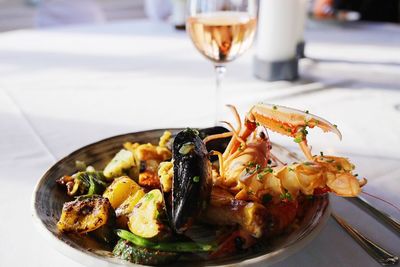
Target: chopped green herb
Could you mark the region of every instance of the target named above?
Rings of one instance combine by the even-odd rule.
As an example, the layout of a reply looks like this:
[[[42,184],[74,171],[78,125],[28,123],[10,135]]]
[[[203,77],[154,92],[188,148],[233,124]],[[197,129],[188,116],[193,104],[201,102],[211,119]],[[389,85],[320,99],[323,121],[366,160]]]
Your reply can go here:
[[[240,152],[243,151],[243,144],[240,144],[240,145],[238,149]]]
[[[335,124],[332,125],[336,128],[337,128],[339,127]]]
[[[358,177],[360,175],[358,174],[354,174],[355,177]]]
[[[257,174],[257,180],[262,181],[263,181],[263,177],[264,178],[262,173],[258,173],[260,174]]]
[[[253,167],[257,164],[255,162],[251,161],[247,163],[246,166],[249,167]]]
[[[152,194],[147,193],[143,198],[147,200],[149,200],[153,199],[154,195]]]
[[[308,130],[307,132],[306,128],[302,128],[304,129],[301,129],[301,133],[305,136],[308,134]]]
[[[192,133],[193,133],[193,134],[198,136],[199,135],[199,131],[197,129],[187,128],[186,127],[185,132]]]
[[[337,166],[336,164],[336,167],[338,171],[342,170],[342,166],[338,164]]]
[[[292,199],[292,195],[288,192],[284,192],[286,193],[282,193],[280,196],[281,200],[287,200],[291,201]]]
[[[269,167],[267,167],[263,169],[262,172],[263,173],[273,173],[273,169]]]
[[[293,171],[295,170],[293,168],[289,167],[288,166],[288,171],[294,172]]]
[[[274,110],[277,110],[278,108],[275,104],[273,107]]]
[[[245,171],[246,169],[246,173],[251,174],[253,174],[257,172],[261,169],[261,165],[257,164],[256,163],[251,161],[251,162],[248,163],[244,166],[246,166]]]
[[[322,151],[320,153],[321,157],[325,156],[324,155]]]
[[[309,114],[309,111],[307,110],[304,112],[307,114]]]
[[[297,137],[292,140],[296,143],[299,143],[303,141],[303,138],[301,137]]]
[[[308,166],[310,166],[314,164],[311,162],[304,162],[303,165]]]
[[[200,177],[198,176],[194,176],[193,179],[193,181],[197,183],[198,182],[200,181]]]
[[[313,199],[313,195],[306,195],[306,197],[305,195],[306,199],[311,200]]]

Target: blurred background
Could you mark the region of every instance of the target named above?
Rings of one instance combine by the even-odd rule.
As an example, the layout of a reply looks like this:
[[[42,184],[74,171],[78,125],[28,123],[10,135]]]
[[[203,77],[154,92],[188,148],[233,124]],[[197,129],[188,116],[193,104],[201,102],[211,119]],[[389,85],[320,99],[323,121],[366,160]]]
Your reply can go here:
[[[251,28],[251,40],[256,35],[254,44],[246,54],[229,64],[219,97],[216,88],[213,63],[195,48],[190,36],[185,31],[185,0],[0,0],[0,157],[1,181],[0,214],[12,214],[0,222],[0,237],[8,237],[13,228],[12,238],[2,238],[0,242],[0,266],[42,266],[83,267],[71,259],[56,253],[34,229],[31,220],[30,204],[33,188],[45,171],[59,159],[83,146],[117,134],[160,128],[189,127],[207,127],[214,125],[216,119],[233,120],[224,108],[225,116],[215,116],[216,105],[223,108],[224,103],[234,104],[243,115],[253,104],[262,101],[309,111],[337,124],[345,137],[341,143],[332,135],[323,135],[319,130],[309,132],[313,151],[349,157],[357,167],[357,173],[369,179],[368,191],[384,198],[400,207],[400,0],[259,0],[260,8],[257,30]],[[323,232],[305,249],[277,266],[360,266],[373,267],[378,265],[331,219]],[[400,255],[398,235],[394,235],[380,223],[342,199],[333,198],[333,209],[349,222],[396,254]],[[273,70],[254,65],[256,55],[264,66],[296,66],[290,77],[259,77],[255,71]],[[271,133],[271,139],[292,149],[298,145],[287,137]],[[371,198],[375,206],[399,219],[398,211]],[[225,48],[223,44],[217,47],[219,53]],[[16,257],[21,251],[25,251],[23,257]],[[236,5],[242,0],[229,0]],[[247,43],[242,38],[238,44]]]
[[[173,0],[81,0],[0,0],[0,32],[18,29],[39,27],[56,26],[69,24],[94,23],[144,18],[148,16],[159,19],[167,18],[172,9],[171,7]],[[308,9],[310,16],[319,19],[326,20],[357,20],[376,21],[400,23],[400,0],[309,0]]]
[[[74,11],[78,10],[87,9],[89,5],[96,8],[101,11],[104,20],[109,21],[132,19],[145,17],[144,8],[144,0],[102,0],[88,1],[84,0],[80,1],[68,0],[58,0],[54,1],[50,0],[0,0],[0,31],[6,31],[24,28],[33,28],[39,26],[37,19],[38,14],[46,6],[57,6],[61,9],[70,9],[72,5],[75,7]],[[59,23],[72,23],[61,17],[59,19]],[[71,21],[77,23],[80,21]],[[74,2],[76,4],[70,4]]]

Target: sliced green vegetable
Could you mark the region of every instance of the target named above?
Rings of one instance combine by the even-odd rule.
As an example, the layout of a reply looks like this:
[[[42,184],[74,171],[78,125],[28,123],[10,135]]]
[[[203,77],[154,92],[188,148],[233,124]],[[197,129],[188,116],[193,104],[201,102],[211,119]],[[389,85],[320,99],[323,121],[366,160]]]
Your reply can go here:
[[[56,181],[59,185],[66,186],[67,190],[67,194],[71,196],[76,196],[85,195],[90,196],[100,194],[104,191],[107,185],[105,178],[102,172],[92,171],[82,171],[78,172],[71,176],[66,175]]]
[[[145,248],[146,247],[139,247],[134,245],[130,242],[124,239],[120,239],[117,244],[114,248],[113,253],[117,257],[137,264],[154,265],[159,265],[171,263],[177,260],[180,255],[177,253],[171,252],[167,252]]]
[[[163,242],[155,243],[144,238],[138,236],[126,230],[118,229],[115,233],[121,238],[127,240],[140,247],[149,248],[162,251],[175,252],[189,252],[193,253],[198,252],[208,252],[213,250],[217,247],[213,244],[203,244],[192,242],[169,242],[171,243]]]
[[[78,190],[80,194],[85,194],[86,192],[86,195],[90,196],[98,194],[102,194],[108,184],[105,182],[105,178],[102,172],[90,172],[84,171],[86,172],[79,172],[77,173],[73,176],[75,181],[75,183],[78,179],[80,183]]]

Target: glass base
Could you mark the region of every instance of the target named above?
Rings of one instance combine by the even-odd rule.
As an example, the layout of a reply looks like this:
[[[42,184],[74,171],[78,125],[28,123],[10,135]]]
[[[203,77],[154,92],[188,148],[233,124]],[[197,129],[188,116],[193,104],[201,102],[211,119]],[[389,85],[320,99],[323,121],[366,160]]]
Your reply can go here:
[[[277,81],[281,80],[292,81],[299,79],[298,68],[298,59],[296,58],[286,60],[282,61],[269,61],[261,60],[255,57],[253,63],[253,71],[255,76],[260,79],[268,81]]]

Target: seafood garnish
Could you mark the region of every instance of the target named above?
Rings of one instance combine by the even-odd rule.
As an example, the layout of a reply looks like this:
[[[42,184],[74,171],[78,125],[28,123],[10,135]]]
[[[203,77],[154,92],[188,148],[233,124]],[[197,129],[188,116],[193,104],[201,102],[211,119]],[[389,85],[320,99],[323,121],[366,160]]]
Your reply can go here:
[[[227,189],[234,194],[236,199],[249,200],[260,202],[264,196],[271,196],[277,203],[287,195],[294,199],[300,192],[306,195],[310,195],[320,192],[326,192],[330,191],[340,196],[348,197],[357,196],[361,191],[361,187],[366,184],[366,179],[358,180],[356,176],[351,173],[354,167],[346,158],[327,156],[313,156],[310,148],[307,143],[307,128],[319,127],[326,132],[334,132],[341,140],[341,134],[337,127],[324,119],[306,112],[281,106],[266,104],[257,104],[251,108],[244,121],[243,127],[235,107],[228,106],[233,112],[238,125],[235,130],[230,123],[224,122],[232,129],[230,133],[209,136],[204,139],[205,144],[209,141],[228,136],[232,136],[231,140],[223,154],[219,154],[219,171],[213,177],[214,183]],[[270,153],[271,145],[265,128],[293,138],[295,142],[299,144],[307,160],[306,162],[282,165],[275,156]],[[276,166],[272,165],[276,161]]]
[[[340,196],[356,197],[367,182],[365,178],[359,180],[353,172],[355,166],[346,158],[321,154],[313,155],[307,139],[308,130],[315,127],[336,134],[341,140],[341,134],[337,127],[324,119],[306,112],[272,104],[257,104],[250,109],[243,122],[234,106],[229,105],[237,124],[236,128],[229,122],[222,122],[228,127],[215,127],[198,130],[188,129],[181,131],[175,135],[166,130],[157,145],[126,142],[123,147],[101,171],[91,167],[79,169],[75,175],[67,174],[57,181],[67,193],[78,198],[65,204],[57,227],[60,232],[86,235],[100,239],[114,247],[114,256],[134,263],[155,265],[168,264],[178,260],[183,254],[190,255],[201,253],[195,259],[219,259],[240,253],[246,253],[285,233],[289,233],[307,218],[307,212],[314,212],[313,207],[321,199],[327,202],[326,198],[318,196],[330,192]],[[268,130],[293,138],[305,156],[304,162],[291,155],[294,162],[283,162],[273,151]]]

